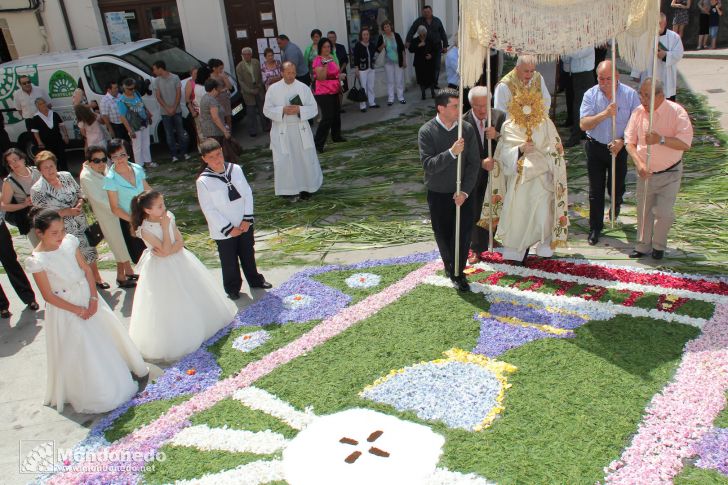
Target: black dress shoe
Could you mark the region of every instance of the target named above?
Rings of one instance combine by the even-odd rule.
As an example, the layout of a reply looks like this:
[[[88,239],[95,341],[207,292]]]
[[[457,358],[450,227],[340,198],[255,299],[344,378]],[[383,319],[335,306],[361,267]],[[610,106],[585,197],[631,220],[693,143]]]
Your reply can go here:
[[[636,250],[634,250],[627,256],[632,259],[642,258],[646,254]]]
[[[240,298],[240,294],[239,293],[235,293],[235,294],[230,293],[226,296],[231,300],[237,300]]]
[[[387,104],[387,106],[392,106],[393,104],[393,102],[392,101],[388,101]]]
[[[365,108],[363,108],[359,110],[363,113],[366,113],[367,111],[367,109]]]
[[[455,281],[457,290],[461,292],[466,292],[470,291],[470,287],[466,277],[462,274],[456,278]]]
[[[600,231],[595,230],[591,230],[589,234],[588,239],[588,244],[592,246],[596,245],[599,241]]]
[[[263,281],[263,282],[258,285],[252,285],[251,288],[268,289],[272,288],[272,284],[264,280]]]
[[[306,191],[303,191],[299,193],[299,195],[300,199],[305,200],[306,200],[310,199],[312,195],[311,193]]]
[[[97,282],[95,286],[99,289],[109,289],[110,287],[110,285],[106,282],[100,282],[102,283]]]
[[[27,309],[34,311],[36,311],[39,309],[39,305],[36,301],[32,301],[27,305]]]
[[[342,137],[338,137],[336,138],[332,138],[332,141],[336,143],[340,143],[345,142],[348,140]]]
[[[116,280],[117,284],[119,288],[131,288],[136,287],[137,283],[136,281],[131,279],[126,279],[128,280]]]
[[[653,250],[651,255],[653,259],[659,260],[663,258],[664,256],[664,250],[660,250],[654,249]]]
[[[371,106],[368,107],[371,108],[379,108],[381,107],[377,104],[375,104]]]
[[[3,309],[5,310],[0,310],[0,318],[5,319],[7,319],[11,317],[12,316],[11,312],[7,309]]]

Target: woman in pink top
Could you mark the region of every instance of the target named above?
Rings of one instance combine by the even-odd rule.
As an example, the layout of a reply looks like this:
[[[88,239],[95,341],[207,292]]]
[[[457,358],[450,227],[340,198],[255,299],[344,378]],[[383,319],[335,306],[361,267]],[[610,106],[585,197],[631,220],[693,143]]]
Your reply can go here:
[[[318,49],[319,54],[312,63],[314,73],[315,85],[314,94],[321,112],[321,119],[314,138],[316,148],[319,153],[323,152],[324,146],[330,130],[333,142],[341,142],[345,141],[341,134],[340,102],[339,95],[341,89],[340,78],[341,74],[339,67],[332,54],[332,44],[328,38],[324,37],[319,40]]]
[[[78,104],[74,106],[74,111],[77,121],[78,126],[85,141],[84,148],[91,146],[101,146],[105,148],[108,140],[109,136],[102,123],[100,115],[94,112],[86,104]]]

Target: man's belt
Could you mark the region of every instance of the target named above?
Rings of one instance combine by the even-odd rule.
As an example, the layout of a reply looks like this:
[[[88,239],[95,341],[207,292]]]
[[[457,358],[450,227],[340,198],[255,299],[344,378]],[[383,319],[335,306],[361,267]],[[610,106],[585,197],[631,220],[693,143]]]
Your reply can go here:
[[[588,141],[606,147],[608,147],[608,144],[605,144],[600,142],[592,137],[588,135],[586,136],[587,140]]]
[[[675,168],[683,161],[681,160],[679,160],[666,169],[657,172],[653,172],[652,171],[653,175],[660,174],[672,171]]]

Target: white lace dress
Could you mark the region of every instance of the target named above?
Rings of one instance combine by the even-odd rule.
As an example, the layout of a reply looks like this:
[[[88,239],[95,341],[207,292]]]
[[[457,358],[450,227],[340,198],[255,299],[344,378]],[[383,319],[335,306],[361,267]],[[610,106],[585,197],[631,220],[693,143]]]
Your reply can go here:
[[[55,407],[62,413],[65,403],[70,403],[77,413],[103,413],[114,409],[128,400],[138,391],[138,385],[132,378],[131,371],[140,377],[147,374],[148,369],[140,353],[129,337],[124,327],[103,299],[99,298],[97,312],[87,320],[83,320],[73,313],[46,303],[45,322],[47,357],[47,389],[44,403]],[[85,307],[89,303],[90,290],[84,273],[76,259],[76,251],[80,243],[74,235],[67,234],[57,250],[44,252],[35,251],[26,259],[26,270],[31,273],[46,272],[53,293],[73,304]]]
[[[146,240],[147,247],[136,267],[140,276],[135,293],[129,331],[131,337],[147,360],[168,362],[174,361],[198,349],[203,342],[232,321],[237,311],[237,306],[227,299],[221,285],[217,283],[208,270],[192,253],[185,249],[165,257],[155,256]],[[137,231],[137,236],[143,238],[146,233],[162,239],[162,225],[145,220]],[[170,211],[170,239],[174,239],[175,221]]]

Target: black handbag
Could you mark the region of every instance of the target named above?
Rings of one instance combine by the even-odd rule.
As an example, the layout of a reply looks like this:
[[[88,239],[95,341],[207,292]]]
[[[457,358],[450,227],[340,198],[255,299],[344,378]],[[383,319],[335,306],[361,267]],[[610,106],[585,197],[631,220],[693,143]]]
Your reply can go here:
[[[101,230],[100,225],[98,221],[97,221],[87,227],[84,232],[87,239],[90,245],[94,247],[98,245],[104,238],[103,232]]]
[[[29,214],[30,210],[30,206],[25,208],[11,212],[6,212],[5,217],[5,221],[17,228],[21,235],[25,235],[29,233],[31,229],[31,222]],[[10,182],[15,184],[29,199],[30,196],[25,191],[18,181],[17,181],[11,176],[6,177]],[[13,197],[10,203],[17,204],[17,200]]]
[[[354,84],[350,89],[347,95],[347,97],[350,101],[358,103],[362,102],[366,102],[368,98],[365,90],[363,87],[359,87],[358,75],[355,79]]]

